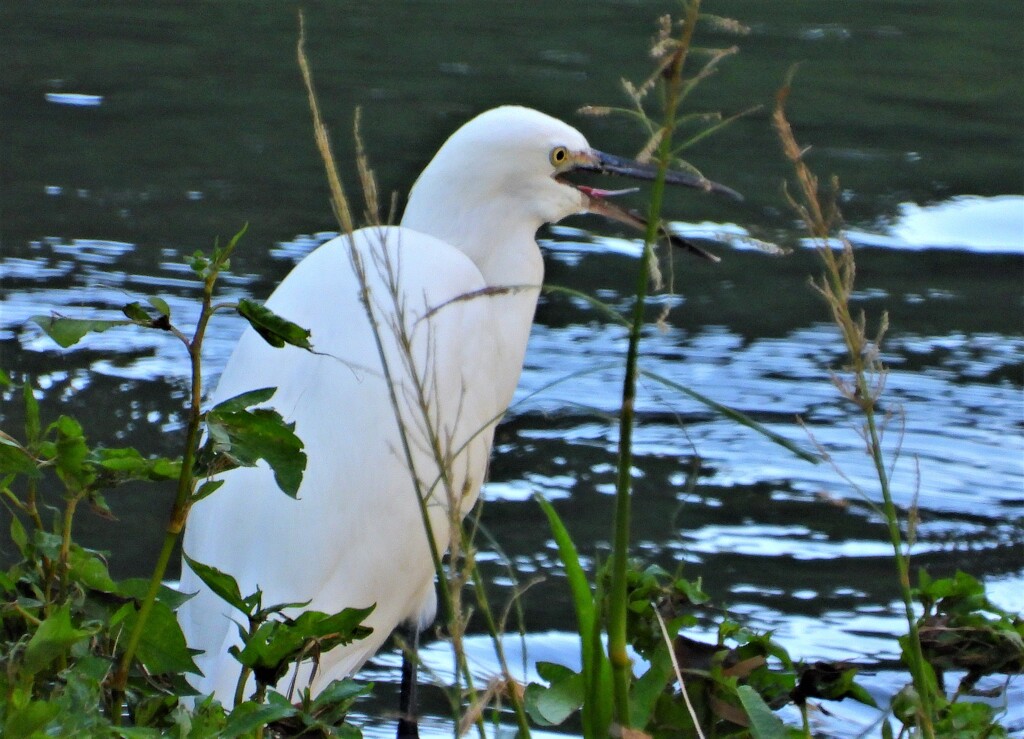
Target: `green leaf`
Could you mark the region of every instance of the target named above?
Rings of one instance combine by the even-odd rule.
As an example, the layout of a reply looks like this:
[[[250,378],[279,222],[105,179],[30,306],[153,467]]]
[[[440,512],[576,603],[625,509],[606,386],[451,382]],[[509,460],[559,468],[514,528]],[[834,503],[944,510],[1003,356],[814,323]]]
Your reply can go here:
[[[117,583],[117,593],[122,596],[133,599],[138,603],[142,602],[145,598],[150,586],[150,578],[128,578]],[[183,593],[178,590],[162,584],[157,594],[157,600],[175,610],[183,603],[190,599],[191,595]]]
[[[539,676],[544,680],[551,683],[566,679],[572,675],[577,674],[571,669],[561,664],[544,661],[538,661],[536,664],[536,669]]]
[[[142,480],[159,481],[177,479],[180,474],[181,464],[180,460],[172,460],[164,458],[144,458],[135,448],[106,449],[102,448],[94,451],[93,456],[98,464],[103,468],[117,475],[118,481],[133,480]]]
[[[58,475],[70,491],[79,492],[89,487],[95,480],[95,474],[87,460],[89,451],[82,428],[78,421],[68,416],[62,416],[50,427],[57,431],[55,463]]]
[[[196,250],[188,260],[188,264],[195,274],[199,276],[204,276],[210,264],[209,259],[202,251]]]
[[[268,696],[268,703],[258,704],[248,701],[237,706],[231,713],[226,725],[219,735],[223,739],[231,739],[253,731],[259,727],[296,715],[298,711],[285,697],[273,693]]]
[[[883,719],[881,723],[881,733],[882,739],[894,739],[893,733],[893,729],[891,725],[888,720]]]
[[[248,615],[252,615],[253,609],[252,604],[242,597],[236,580],[230,575],[212,566],[201,563],[183,553],[183,558],[190,568],[211,591],[234,608]]]
[[[111,578],[106,564],[100,556],[75,544],[71,545],[68,558],[69,574],[72,579],[93,590],[110,593],[118,593],[118,587]]]
[[[698,584],[690,582],[684,578],[680,578],[675,581],[675,586],[676,590],[685,594],[690,603],[696,605],[702,605],[710,600],[710,596],[703,592]]]
[[[271,387],[267,387],[254,390],[243,393],[223,401],[212,408],[209,412],[213,414],[243,411],[253,406],[258,405],[267,401],[275,394],[277,388]]]
[[[212,494],[223,485],[225,481],[221,479],[222,480],[207,480],[198,488],[191,498],[191,502],[194,503]]]
[[[663,642],[652,656],[648,670],[638,679],[633,684],[630,693],[630,718],[632,726],[642,727],[647,725],[654,711],[656,703],[668,684],[675,679],[675,672],[667,649]]]
[[[122,311],[126,317],[133,321],[147,324],[151,322],[152,318],[139,302],[133,302],[127,304],[122,307]]]
[[[37,736],[61,711],[61,707],[57,702],[39,701],[31,701],[24,705],[17,706],[9,705],[7,715],[3,725],[2,736],[6,739],[26,739]]]
[[[24,526],[16,515],[12,514],[10,528],[11,538],[25,559],[29,559],[30,555],[28,548],[28,536]]]
[[[284,675],[291,663],[299,658],[310,645],[316,643],[320,652],[364,638],[371,633],[372,629],[359,625],[374,609],[370,607],[363,609],[348,608],[336,614],[328,614],[317,611],[305,611],[293,620],[283,621],[266,621],[250,636],[243,649],[233,652],[237,659],[245,666],[252,668],[257,679],[265,684],[273,684]]]
[[[33,675],[45,668],[59,656],[68,653],[72,645],[90,636],[92,632],[87,630],[74,628],[71,622],[69,604],[64,604],[52,612],[40,625],[27,644],[22,665],[29,675]]]
[[[941,589],[940,597],[968,598],[973,596],[984,595],[984,586],[977,579],[965,572],[958,570],[952,579],[945,579],[934,581],[933,586],[933,592]]]
[[[252,467],[262,458],[272,468],[276,482],[280,489],[292,497],[296,497],[307,461],[302,442],[294,433],[294,423],[286,424],[278,412],[269,409],[229,410],[244,396],[238,396],[212,409],[205,415],[209,438],[200,458],[212,459],[219,454],[237,466]],[[245,396],[255,396],[254,392]]]
[[[9,387],[12,385],[12,381],[6,371],[0,369],[0,387]]]
[[[595,598],[580,561],[577,549],[567,529],[552,505],[538,494],[535,498],[548,519],[570,587],[577,618],[577,627],[581,640],[581,657],[585,696],[582,714],[585,736],[606,736],[611,722],[611,666],[600,639],[601,624],[596,615],[595,600],[600,601],[600,594]]]
[[[46,557],[53,560],[58,559],[62,544],[62,538],[58,535],[44,530],[36,529],[32,531],[32,544],[36,550]]]
[[[262,338],[276,348],[280,348],[287,344],[311,351],[313,346],[309,343],[310,331],[277,315],[263,305],[249,299],[241,299],[237,305],[238,313],[244,317]]]
[[[547,687],[534,683],[527,687],[525,695],[525,708],[536,723],[545,726],[554,726],[562,723],[582,706],[585,695],[583,676],[563,667],[564,673],[559,669],[560,676]]]
[[[783,722],[768,706],[757,692],[747,684],[737,687],[737,693],[741,703],[750,721],[750,732],[753,739],[787,739],[788,732]]]
[[[41,430],[39,405],[34,393],[32,385],[30,381],[26,380],[23,390],[23,399],[25,407],[25,423],[26,441],[30,446],[34,445],[39,441]]]
[[[328,709],[339,709],[343,712],[347,712],[348,707],[359,697],[369,693],[372,688],[372,684],[360,684],[349,678],[335,679],[316,695],[309,708],[310,714],[316,714]]]
[[[136,651],[136,657],[150,673],[157,674],[189,672],[198,674],[199,670],[194,661],[173,611],[164,603],[155,601],[151,610]],[[123,619],[122,636],[132,633],[138,618],[138,611],[129,603],[129,610]]]
[[[223,250],[217,250],[215,247],[215,251],[219,251],[221,259],[225,260],[232,254],[241,239],[247,231],[249,227],[249,223],[247,221],[232,237]],[[225,261],[222,267],[226,269],[228,264]]]
[[[648,371],[641,371],[642,374],[684,394],[735,422],[751,429],[761,434],[777,445],[781,446],[802,459],[815,464],[821,461],[820,455],[806,450],[801,446],[773,431],[739,411],[719,403],[689,388],[658,374]]]
[[[589,635],[595,616],[594,597],[585,573],[580,562],[578,553],[571,536],[552,505],[539,494],[534,497],[548,519],[570,587],[578,619],[579,633],[583,635]]]
[[[40,476],[37,461],[30,452],[14,439],[0,431],[0,475],[15,474],[23,474],[34,478]]]
[[[169,318],[171,313],[170,308],[166,301],[158,297],[148,297],[147,302],[163,316]]]
[[[88,333],[99,333],[118,326],[132,325],[132,321],[124,320],[103,320],[73,319],[55,315],[51,316],[36,315],[29,319],[40,326],[53,340],[63,348],[67,348],[77,343]]]

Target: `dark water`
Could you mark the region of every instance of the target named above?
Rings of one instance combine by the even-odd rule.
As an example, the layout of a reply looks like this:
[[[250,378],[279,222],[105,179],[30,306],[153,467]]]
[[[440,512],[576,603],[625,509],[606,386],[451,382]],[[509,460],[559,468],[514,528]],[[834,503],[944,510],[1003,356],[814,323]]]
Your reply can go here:
[[[163,295],[181,326],[196,315],[184,257],[251,223],[224,297],[264,296],[334,226],[295,59],[295,5],[242,2],[188,5],[14,1],[0,5],[0,356],[7,372],[37,376],[45,415],[78,415],[95,441],[128,443],[152,453],[175,454],[187,366],[181,349],[161,335],[109,331],[63,353],[25,319],[41,312],[103,317],[139,295]],[[889,312],[887,407],[894,414],[886,445],[896,453],[892,487],[899,504],[920,506],[916,563],[942,575],[960,568],[984,579],[997,603],[1024,611],[1024,176],[1023,5],[1010,2],[748,2],[706,2],[707,11],[739,18],[753,28],[742,40],[707,30],[702,43],[743,49],[691,100],[691,109],[741,110],[771,100],[791,64],[801,62],[788,112],[815,170],[841,178],[841,205],[858,249],[858,303],[872,319]],[[635,532],[637,554],[704,579],[706,589],[757,628],[771,628],[796,658],[851,659],[878,666],[898,655],[897,588],[855,419],[830,384],[829,372],[844,362],[837,334],[806,280],[820,271],[785,203],[780,184],[787,171],[764,109],[693,150],[692,163],[747,195],[740,205],[674,192],[665,206],[683,230],[726,242],[741,233],[795,248],[786,259],[721,245],[722,265],[676,261],[675,294],[656,299],[673,308],[663,329],[650,327],[643,366],[745,412],[790,438],[809,444],[797,416],[861,492],[826,465],[809,465],[659,384],[644,382],[637,412]],[[362,105],[364,135],[383,191],[404,192],[447,134],[474,113],[499,103],[523,103],[571,121],[599,148],[629,154],[643,137],[624,119],[585,119],[573,113],[582,104],[623,104],[617,80],[646,75],[645,47],[657,16],[675,5],[643,2],[466,2],[310,3],[308,49],[340,159],[349,159],[352,110]],[[546,576],[526,597],[529,658],[575,660],[566,588],[533,492],[554,500],[587,557],[602,557],[610,537],[618,397],[625,332],[582,301],[553,294],[542,300],[518,399],[498,435],[484,522],[521,581]],[[628,307],[637,247],[616,227],[590,218],[543,230],[549,282],[589,292],[617,306]],[[110,495],[121,524],[82,519],[82,537],[112,552],[112,567],[121,575],[146,573],[153,559],[170,492],[138,489]],[[205,360],[211,379],[221,368],[242,325],[225,317],[216,323]],[[486,544],[483,558],[499,603],[513,591],[502,557]],[[866,681],[882,699],[902,685],[903,675],[881,669]],[[1011,689],[1010,726],[1024,728],[1024,693],[1018,681]],[[384,654],[369,670],[381,685],[396,682],[394,658]],[[843,705],[843,732],[871,725],[873,714]],[[21,411],[6,395],[0,413],[4,430],[16,430]],[[483,639],[476,652],[482,677],[493,659]],[[446,650],[438,643],[427,654],[443,674]]]

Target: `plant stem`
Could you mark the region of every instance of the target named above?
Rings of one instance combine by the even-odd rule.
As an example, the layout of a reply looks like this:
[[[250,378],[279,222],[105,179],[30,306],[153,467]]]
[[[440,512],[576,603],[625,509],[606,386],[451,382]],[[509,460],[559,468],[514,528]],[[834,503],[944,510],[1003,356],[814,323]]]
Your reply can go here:
[[[680,95],[682,69],[698,15],[700,0],[694,0],[687,5],[682,33],[667,75],[663,130],[658,149],[658,173],[653,185],[643,252],[637,276],[635,302],[633,310],[623,387],[619,429],[619,451],[614,522],[611,587],[609,597],[608,630],[608,654],[612,667],[615,717],[621,727],[630,727],[629,691],[633,668],[627,650],[627,566],[630,537],[630,517],[632,452],[631,447],[635,413],[637,367],[640,341],[644,320],[650,261],[653,257],[653,245],[657,237],[665,185],[665,175],[671,155],[671,142]]]
[[[511,682],[513,680],[507,662],[498,626],[493,615],[486,592],[486,585],[478,567],[473,561],[471,568],[471,572],[478,603],[485,620],[488,632],[490,634],[503,676]],[[522,700],[514,687],[510,687],[508,694],[514,710],[518,727],[518,736],[525,739],[531,736],[528,718]]]
[[[69,564],[70,547],[72,540],[72,528],[74,515],[81,497],[76,495],[67,499],[63,515],[61,544],[56,566],[57,582],[57,601],[63,601],[67,591],[67,579]]]
[[[202,392],[201,357],[203,340],[208,323],[215,311],[212,305],[213,288],[221,265],[225,263],[231,251],[230,247],[212,263],[204,282],[201,310],[192,340],[187,344],[191,371],[191,394],[181,469],[177,483],[176,494],[160,551],[150,579],[147,591],[139,607],[138,616],[111,679],[112,695],[112,722],[119,725],[123,708],[128,675],[145,627],[154,606],[175,546],[185,525],[195,484],[194,467],[202,419],[201,406]]]
[[[871,386],[869,375],[883,370],[877,359],[877,347],[871,347],[864,331],[864,319],[856,320],[850,310],[850,300],[853,290],[855,267],[852,247],[846,240],[838,258],[828,241],[839,214],[834,208],[826,213],[818,197],[817,179],[803,161],[801,149],[784,114],[784,105],[789,93],[789,80],[777,95],[773,120],[786,156],[793,164],[803,197],[802,203],[789,199],[805,222],[807,229],[819,242],[818,252],[825,267],[824,279],[815,285],[828,304],[834,321],[840,330],[849,355],[852,387],[844,386],[841,393],[858,407],[865,420],[865,440],[876,471],[883,503],[883,512],[894,557],[909,634],[906,659],[918,697],[918,722],[923,738],[933,739],[936,701],[936,687],[923,653],[913,602],[909,571],[909,558],[905,551],[898,513],[893,501],[875,411],[881,385]],[[883,327],[874,343],[880,342],[886,323],[883,318]]]
[[[35,480],[30,479],[27,484],[27,491],[25,503],[22,507],[24,511],[30,518],[35,528],[40,531],[44,530],[44,525],[40,516],[37,504],[37,485]]]
[[[873,409],[869,408],[865,413],[872,455],[880,485],[889,535],[894,555],[906,619],[908,624],[909,667],[920,703],[920,725],[923,735],[928,739],[935,736],[932,720],[934,715],[933,688],[934,682],[928,675],[929,667],[923,654],[917,620],[913,607],[912,592],[909,571],[909,558],[904,554],[902,536],[899,525],[898,513],[892,498]],[[863,373],[858,373],[858,387],[866,384]]]

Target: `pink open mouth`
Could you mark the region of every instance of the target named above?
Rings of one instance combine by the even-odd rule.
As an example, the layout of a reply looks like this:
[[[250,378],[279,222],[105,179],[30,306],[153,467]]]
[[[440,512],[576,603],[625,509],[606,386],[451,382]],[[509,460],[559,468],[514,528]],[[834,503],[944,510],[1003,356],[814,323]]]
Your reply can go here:
[[[580,185],[573,185],[580,191],[589,197],[601,199],[639,192],[639,188],[627,188],[615,190],[609,190]]]

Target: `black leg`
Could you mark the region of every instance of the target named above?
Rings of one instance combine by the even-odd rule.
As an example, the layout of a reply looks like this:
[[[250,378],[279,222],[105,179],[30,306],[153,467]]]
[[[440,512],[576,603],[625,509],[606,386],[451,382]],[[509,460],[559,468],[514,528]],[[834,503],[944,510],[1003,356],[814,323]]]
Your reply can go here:
[[[418,725],[416,713],[417,663],[418,640],[419,632],[415,625],[405,624],[400,627],[400,632],[405,639],[408,649],[403,649],[403,658],[399,705],[400,714],[397,727],[397,739],[418,739]]]

